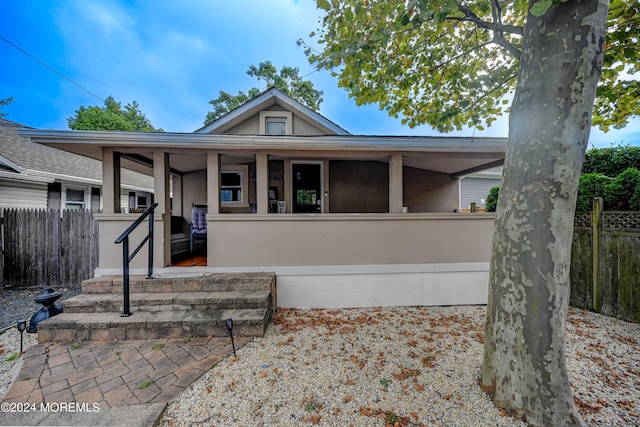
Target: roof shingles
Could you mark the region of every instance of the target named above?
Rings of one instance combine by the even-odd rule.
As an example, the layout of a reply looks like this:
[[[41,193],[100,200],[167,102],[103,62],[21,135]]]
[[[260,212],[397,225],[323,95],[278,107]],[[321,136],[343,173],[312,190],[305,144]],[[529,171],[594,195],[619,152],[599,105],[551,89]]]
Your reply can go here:
[[[18,129],[29,127],[0,118],[0,156],[27,170],[57,175],[61,177],[68,177],[69,181],[77,177],[79,181],[88,180],[102,181],[102,165],[100,161],[76,154],[32,142],[30,139],[22,137],[18,134]],[[122,185],[153,190],[153,177],[128,170],[123,170],[122,177]]]

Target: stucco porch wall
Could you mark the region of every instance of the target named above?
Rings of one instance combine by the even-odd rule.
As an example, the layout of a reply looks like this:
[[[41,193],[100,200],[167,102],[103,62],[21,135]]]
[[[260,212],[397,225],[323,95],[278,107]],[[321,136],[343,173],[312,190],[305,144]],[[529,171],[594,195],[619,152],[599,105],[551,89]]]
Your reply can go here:
[[[208,271],[274,271],[277,276],[278,298],[277,305],[281,307],[314,308],[480,304],[486,304],[491,243],[494,220],[494,214],[410,214],[406,214],[240,215],[209,215]]]
[[[141,214],[106,214],[98,213],[93,216],[98,221],[99,237],[99,266],[95,273],[96,276],[107,274],[122,274],[123,262],[123,244],[115,244],[114,241],[133,223],[139,218]],[[154,218],[154,268],[159,268],[168,265],[165,261],[165,249],[162,229],[166,226],[162,215],[155,213]],[[146,274],[148,261],[148,253],[149,243],[146,243],[136,255],[129,265],[133,274]],[[129,253],[130,256],[147,235],[149,231],[149,217],[133,231],[129,238]]]
[[[251,267],[281,265],[298,266],[323,265],[361,265],[486,262],[490,261],[490,251],[494,220],[494,214],[332,214],[208,215],[208,265],[214,267]]]

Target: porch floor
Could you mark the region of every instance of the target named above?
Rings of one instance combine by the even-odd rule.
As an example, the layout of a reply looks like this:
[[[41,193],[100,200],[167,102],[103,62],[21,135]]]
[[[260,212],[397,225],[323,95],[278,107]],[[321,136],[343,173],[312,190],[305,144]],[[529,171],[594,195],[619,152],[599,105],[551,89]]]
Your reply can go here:
[[[172,266],[181,267],[207,266],[207,259],[206,255],[200,254],[195,254],[189,257],[189,255],[172,260]]]

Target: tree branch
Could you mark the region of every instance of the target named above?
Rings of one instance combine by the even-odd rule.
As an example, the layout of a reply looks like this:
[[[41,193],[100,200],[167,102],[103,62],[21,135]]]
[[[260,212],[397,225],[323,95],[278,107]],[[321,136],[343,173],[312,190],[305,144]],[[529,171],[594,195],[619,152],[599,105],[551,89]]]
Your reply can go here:
[[[508,53],[517,59],[521,57],[521,52],[519,48],[505,38],[503,33],[508,33],[523,36],[523,27],[519,26],[509,25],[502,24],[501,13],[501,8],[497,0],[491,1],[492,15],[494,22],[488,22],[481,19],[468,7],[456,0],[458,10],[464,14],[464,17],[449,17],[446,19],[470,22],[474,23],[476,26],[493,31],[494,35],[493,41],[498,45],[505,49]]]

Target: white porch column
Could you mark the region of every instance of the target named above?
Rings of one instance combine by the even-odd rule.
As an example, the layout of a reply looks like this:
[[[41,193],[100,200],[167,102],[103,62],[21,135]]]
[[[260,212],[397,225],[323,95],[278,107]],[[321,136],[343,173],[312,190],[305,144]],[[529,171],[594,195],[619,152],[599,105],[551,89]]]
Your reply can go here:
[[[103,184],[102,188],[103,198],[103,213],[121,213],[121,208],[120,190],[121,184],[120,180],[121,162],[119,153],[114,152],[113,148],[103,147],[102,150],[102,174]]]
[[[158,227],[161,223],[161,227],[160,239],[161,245],[154,243],[156,254],[159,249],[162,256],[161,260],[154,257],[154,264],[161,266],[166,266],[171,264],[171,232],[170,191],[170,179],[169,154],[157,149],[153,154],[154,194],[154,200],[158,205],[155,211],[156,216],[154,218],[154,227]],[[160,223],[156,222],[155,218],[162,219]]]
[[[403,158],[402,154],[394,154],[390,157],[389,164],[389,213],[402,213],[403,209]]]
[[[207,204],[208,206],[207,213],[216,215],[220,214],[220,172],[221,168],[220,161],[220,154],[216,151],[210,151],[207,155]]]
[[[256,153],[256,190],[257,212],[259,214],[268,214],[268,205],[269,201],[268,196],[269,185],[268,164],[268,157],[267,153]]]

